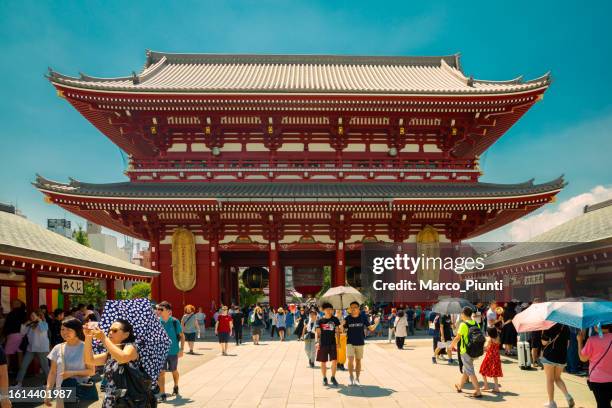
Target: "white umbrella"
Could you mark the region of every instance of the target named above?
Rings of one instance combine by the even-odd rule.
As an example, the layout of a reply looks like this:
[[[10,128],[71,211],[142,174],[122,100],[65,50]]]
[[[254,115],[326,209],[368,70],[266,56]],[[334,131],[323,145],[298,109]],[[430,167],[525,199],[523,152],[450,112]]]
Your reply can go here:
[[[364,302],[365,298],[358,290],[350,286],[339,286],[331,288],[322,295],[319,300],[319,305],[326,303],[331,303],[334,309],[345,309],[349,307],[351,302],[358,302],[360,305]]]

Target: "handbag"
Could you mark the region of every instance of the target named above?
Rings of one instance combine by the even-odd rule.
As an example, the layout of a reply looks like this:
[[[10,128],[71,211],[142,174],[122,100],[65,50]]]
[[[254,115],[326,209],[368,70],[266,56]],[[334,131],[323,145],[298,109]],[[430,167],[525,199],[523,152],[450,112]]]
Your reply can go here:
[[[99,399],[98,392],[94,381],[90,378],[85,382],[80,382],[75,378],[69,378],[62,381],[61,387],[64,388],[64,387],[75,388],[76,390],[75,392],[77,401],[98,401]],[[62,366],[65,371],[65,367],[66,369],[64,351],[65,347],[65,343],[63,343],[60,348],[60,357],[62,361]]]
[[[28,329],[24,335],[21,340],[18,348],[23,352],[27,352],[27,350],[29,343],[28,334],[30,329],[28,327]]]
[[[126,363],[119,365],[117,370],[113,374],[113,380],[116,386],[115,395],[115,407],[120,408],[148,407],[152,406],[155,399],[151,391],[151,387],[152,381],[138,363],[136,366]]]

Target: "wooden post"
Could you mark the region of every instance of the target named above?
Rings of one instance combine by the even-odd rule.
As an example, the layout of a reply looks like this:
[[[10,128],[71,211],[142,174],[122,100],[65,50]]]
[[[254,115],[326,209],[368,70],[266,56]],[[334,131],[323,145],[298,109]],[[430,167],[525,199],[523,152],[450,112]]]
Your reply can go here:
[[[215,309],[220,306],[220,293],[219,270],[219,258],[217,242],[211,241],[210,246],[210,277],[211,299],[211,303],[214,301]]]
[[[38,280],[38,271],[32,268],[26,268],[25,271],[26,298],[26,304],[30,312],[38,308],[39,307]]]
[[[116,296],[115,289],[115,282],[114,278],[110,277],[112,278],[106,278],[106,288],[107,300],[115,300]]]
[[[161,271],[160,267],[159,256],[159,244],[160,240],[159,233],[160,235],[159,229],[150,243],[151,261],[151,265],[152,269],[157,271]],[[160,276],[152,278],[151,283],[151,298],[159,303],[162,299],[160,299],[161,291],[161,277]]]
[[[280,307],[281,299],[281,295],[280,291],[281,289],[281,285],[279,269],[279,259],[277,246],[276,242],[272,241],[269,245],[269,302],[271,307],[276,308]]]
[[[345,286],[346,282],[345,252],[344,243],[343,241],[337,241],[336,246],[336,259],[335,263],[334,272],[333,286]]]

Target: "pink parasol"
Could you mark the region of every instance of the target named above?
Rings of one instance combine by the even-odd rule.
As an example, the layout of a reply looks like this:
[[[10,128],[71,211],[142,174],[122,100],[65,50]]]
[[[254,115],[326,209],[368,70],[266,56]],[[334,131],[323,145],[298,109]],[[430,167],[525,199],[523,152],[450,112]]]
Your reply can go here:
[[[544,330],[548,329],[556,324],[556,322],[546,320],[546,318],[550,313],[550,302],[544,302],[542,303],[537,303],[533,304],[526,309],[515,316],[512,321],[518,333]]]

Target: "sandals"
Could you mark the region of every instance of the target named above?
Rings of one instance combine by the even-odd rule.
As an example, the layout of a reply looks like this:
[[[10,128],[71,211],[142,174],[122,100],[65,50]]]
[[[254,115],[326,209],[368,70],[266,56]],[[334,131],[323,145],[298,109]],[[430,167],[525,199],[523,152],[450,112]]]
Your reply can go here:
[[[481,394],[468,394],[467,396],[471,398],[473,398],[478,399],[483,397],[483,395]]]
[[[459,384],[454,384],[454,387],[457,393],[462,393],[462,389],[457,385]]]

